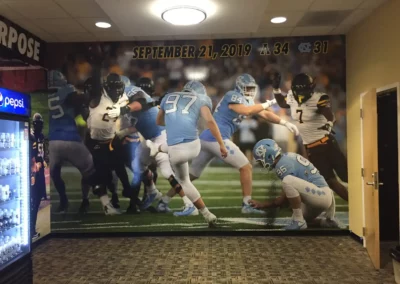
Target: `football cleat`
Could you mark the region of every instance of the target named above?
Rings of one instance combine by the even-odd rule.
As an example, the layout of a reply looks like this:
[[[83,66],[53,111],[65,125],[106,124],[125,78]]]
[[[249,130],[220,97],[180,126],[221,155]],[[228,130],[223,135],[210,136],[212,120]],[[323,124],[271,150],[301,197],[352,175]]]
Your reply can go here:
[[[306,221],[298,221],[292,220],[292,222],[290,224],[283,228],[285,230],[302,230],[307,229],[307,225]]]
[[[122,213],[118,210],[119,209],[114,208],[112,204],[110,203],[108,204],[107,205],[103,207],[105,214],[106,215],[118,215]]]
[[[326,218],[322,218],[320,224],[321,227],[324,228],[340,228],[339,222],[335,218],[333,219]]]
[[[161,200],[158,204],[156,210],[158,211],[156,212],[163,213],[169,213],[173,211],[169,208],[169,207],[167,203],[165,203]]]
[[[113,193],[112,195],[111,202],[114,208],[118,209],[120,208],[118,195],[117,193]]]
[[[36,240],[41,236],[40,233],[36,232],[34,232],[34,234],[32,236],[32,241],[35,241]]]
[[[154,193],[150,194],[147,195],[145,199],[144,199],[140,208],[143,210],[146,210],[153,202],[161,199],[162,195],[162,193],[157,190]]]
[[[215,228],[216,226],[217,221],[217,217],[214,214],[210,213],[206,216],[204,216],[204,217],[210,228]]]
[[[66,213],[68,211],[69,203],[68,201],[61,202],[60,200],[59,206],[56,211],[56,212],[61,213]]]
[[[88,212],[89,206],[89,200],[87,199],[83,199],[79,208],[79,211],[77,211],[81,214],[84,214]]]
[[[183,210],[184,211],[174,212],[173,215],[178,217],[183,216],[195,216],[199,215],[199,212],[197,208],[192,204],[190,205],[185,205],[185,206]]]
[[[248,204],[244,204],[243,202],[242,207],[241,211],[242,213],[243,214],[266,214],[266,212],[262,210],[257,209],[252,207]]]
[[[146,144],[147,146],[150,150],[150,155],[151,157],[155,157],[159,151],[158,148],[158,146],[150,140],[146,140]]]
[[[140,211],[135,204],[130,204],[126,211],[126,214],[140,214]]]

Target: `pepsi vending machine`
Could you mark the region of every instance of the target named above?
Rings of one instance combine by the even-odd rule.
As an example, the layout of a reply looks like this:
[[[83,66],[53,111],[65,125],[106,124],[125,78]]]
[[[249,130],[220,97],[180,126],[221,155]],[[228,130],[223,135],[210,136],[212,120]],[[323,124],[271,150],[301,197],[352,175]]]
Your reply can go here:
[[[22,93],[6,89],[0,88],[0,271],[7,267],[12,263],[21,258],[29,254],[31,250],[30,225],[30,163],[29,130],[30,106],[30,96]]]

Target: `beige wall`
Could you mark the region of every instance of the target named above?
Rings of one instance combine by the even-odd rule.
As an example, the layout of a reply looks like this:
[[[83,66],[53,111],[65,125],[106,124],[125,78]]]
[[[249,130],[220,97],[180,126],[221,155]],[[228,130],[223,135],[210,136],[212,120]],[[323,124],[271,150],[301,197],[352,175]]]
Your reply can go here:
[[[400,81],[400,0],[390,0],[379,8],[372,14],[352,29],[347,35],[347,130],[347,142],[349,174],[349,219],[350,229],[357,235],[362,236],[363,219],[362,204],[361,178],[360,174],[361,166],[361,157],[360,122],[359,115],[360,103],[359,101],[361,93],[370,89],[382,87]]]

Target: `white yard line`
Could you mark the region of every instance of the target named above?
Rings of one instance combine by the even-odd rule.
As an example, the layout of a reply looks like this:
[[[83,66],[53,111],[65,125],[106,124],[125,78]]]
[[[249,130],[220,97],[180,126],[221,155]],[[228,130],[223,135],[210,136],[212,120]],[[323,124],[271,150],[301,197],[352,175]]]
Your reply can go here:
[[[239,195],[237,196],[212,196],[208,197],[206,196],[202,196],[203,200],[240,200],[243,198]],[[264,200],[265,199],[277,197],[279,195],[253,195],[251,198]],[[83,201],[80,199],[69,199],[69,202],[72,203],[79,203]],[[99,201],[95,200],[95,199],[94,195],[91,199],[92,200],[90,201],[94,203]],[[129,201],[129,199],[125,198],[119,198],[120,201]],[[341,200],[341,198],[340,197],[336,197],[336,200]],[[58,203],[58,202],[57,198],[55,202]],[[340,205],[335,205],[338,206],[342,206]],[[345,205],[343,206],[347,206],[349,205]]]

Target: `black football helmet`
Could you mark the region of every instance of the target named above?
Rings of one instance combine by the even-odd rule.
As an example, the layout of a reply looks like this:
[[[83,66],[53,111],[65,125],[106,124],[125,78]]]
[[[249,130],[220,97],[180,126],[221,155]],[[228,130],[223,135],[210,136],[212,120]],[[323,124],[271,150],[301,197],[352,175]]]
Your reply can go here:
[[[139,87],[147,93],[148,95],[153,96],[154,94],[155,89],[154,87],[154,83],[152,79],[147,77],[141,77],[138,81],[137,86]]]
[[[312,77],[307,74],[303,73],[300,73],[294,77],[291,88],[295,99],[299,104],[305,103],[306,101],[310,99],[314,91],[315,85],[315,83]]]
[[[43,129],[43,126],[44,122],[41,114],[40,113],[36,113],[33,115],[32,122],[34,133],[41,133]]]
[[[125,85],[121,78],[119,74],[114,73],[110,73],[107,77],[105,82],[104,83],[104,89],[106,90],[107,94],[114,103],[117,103],[123,94],[125,89]]]

